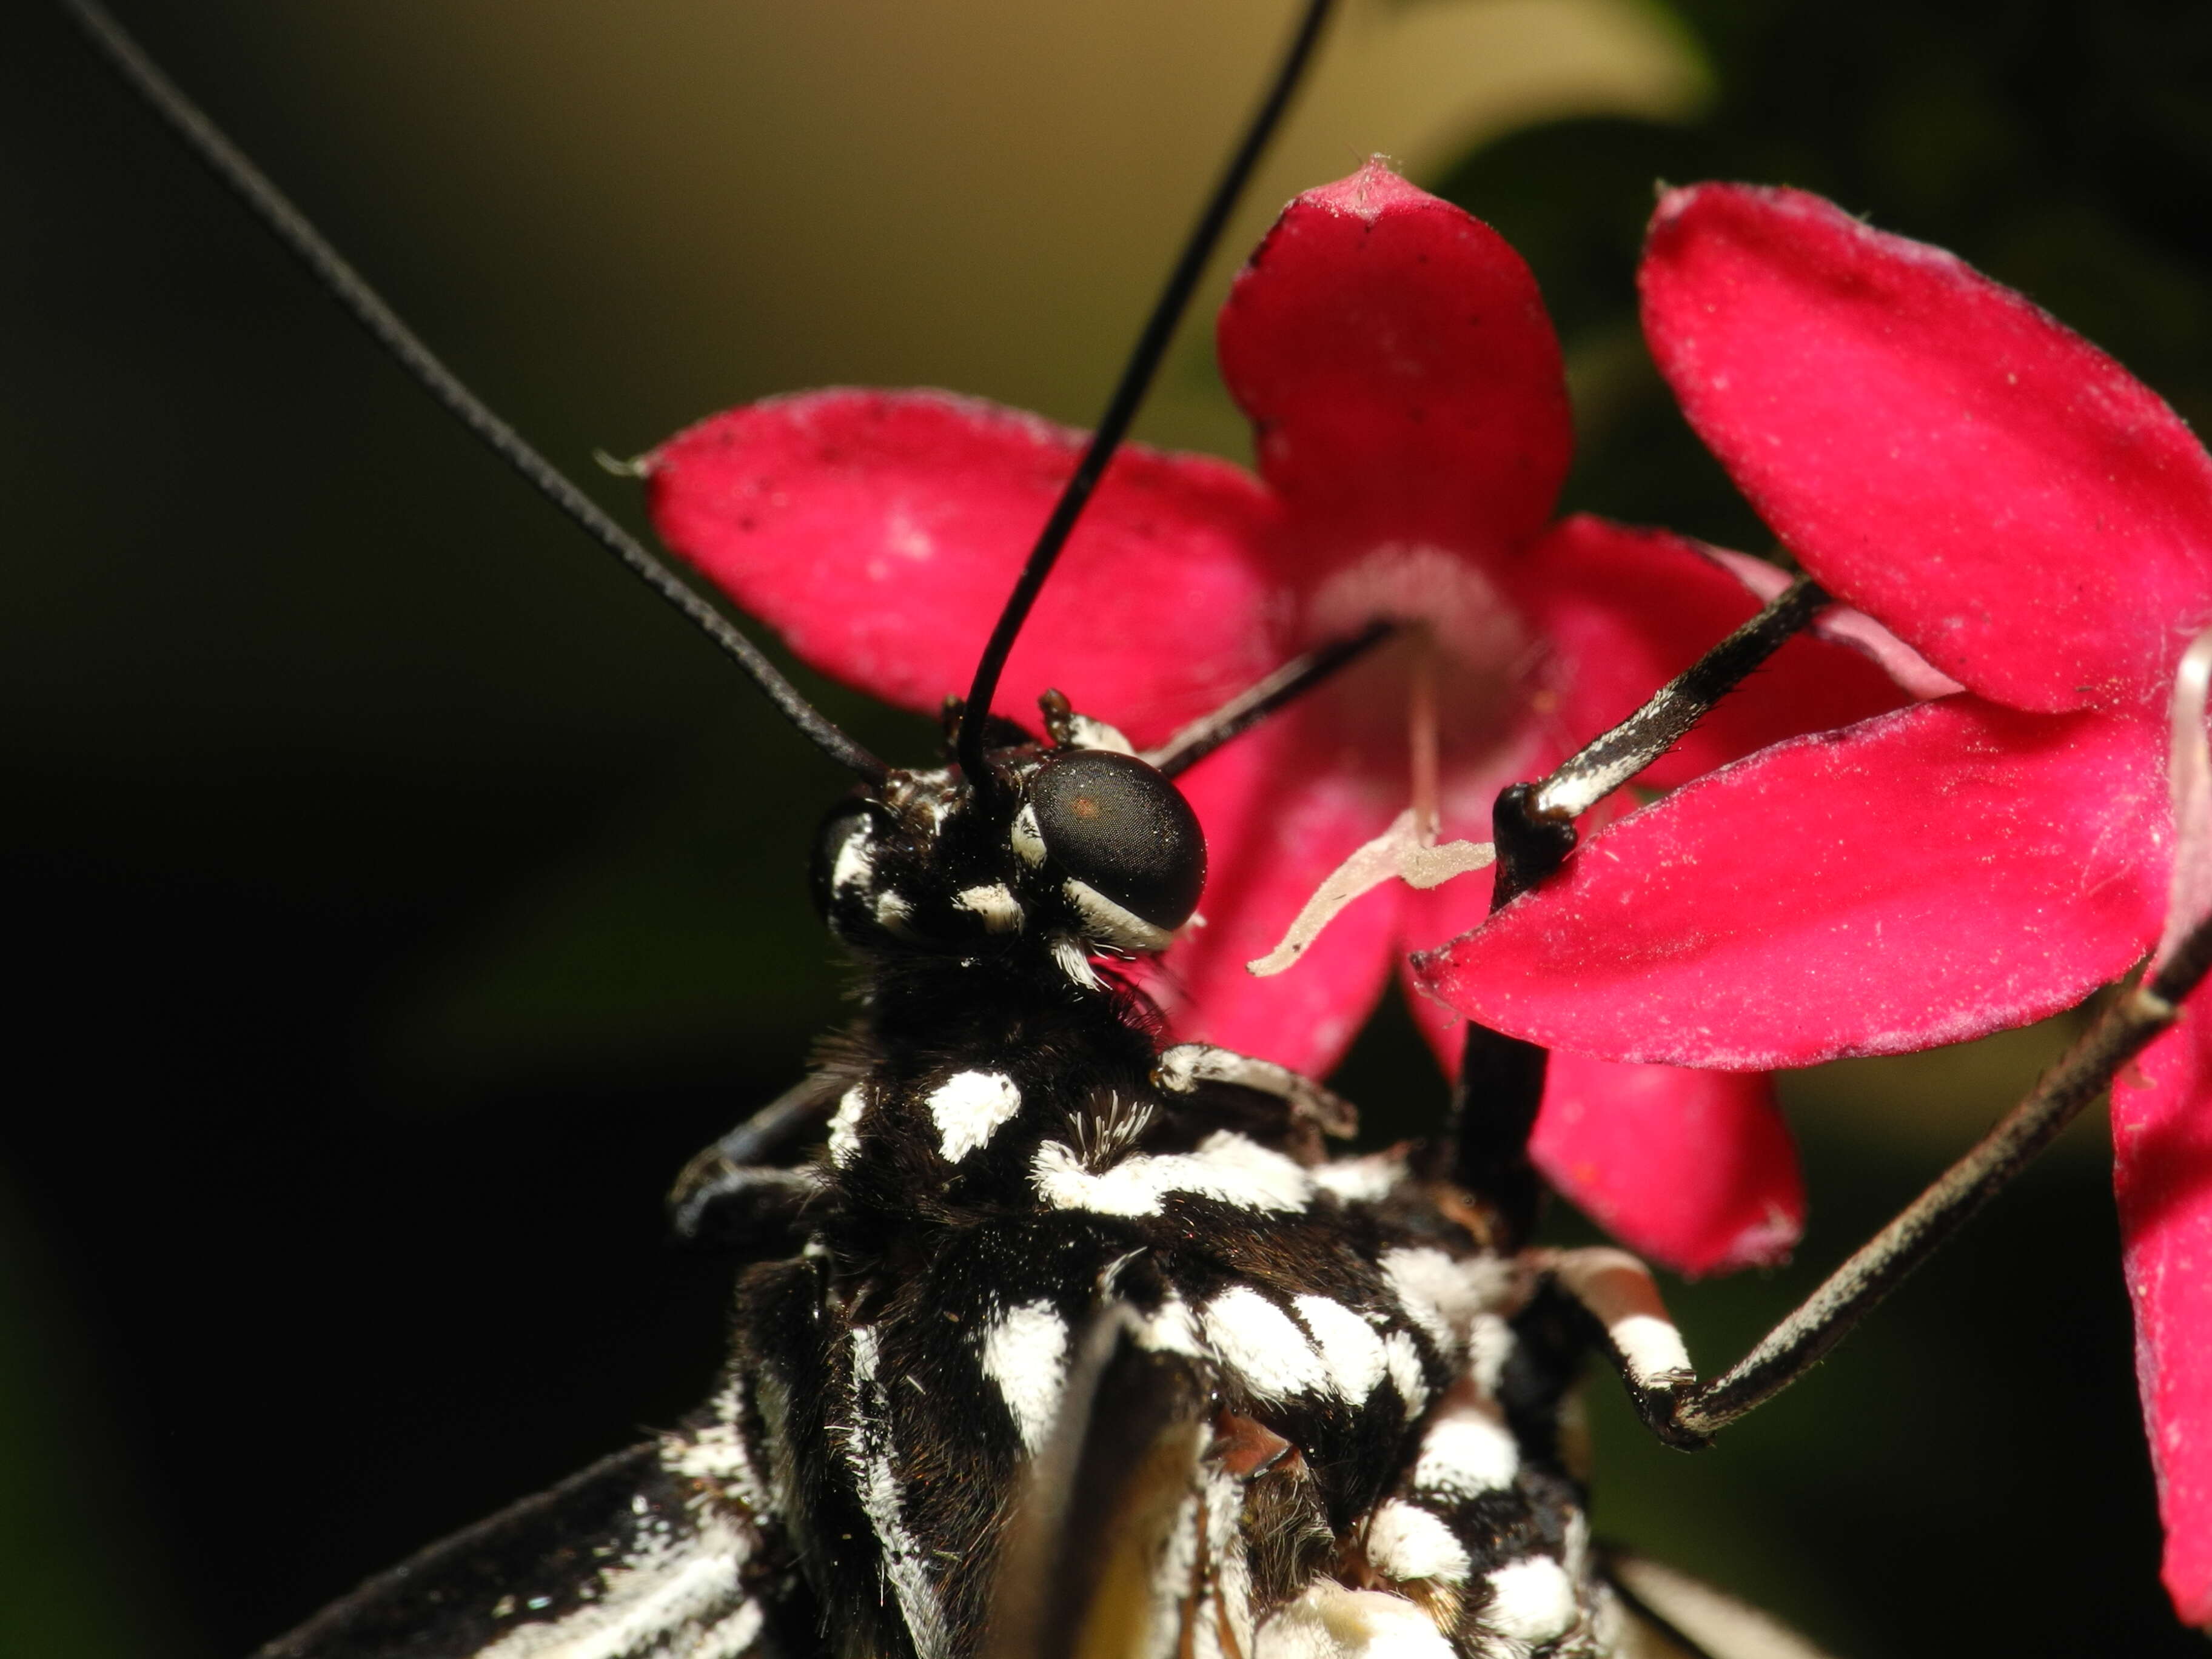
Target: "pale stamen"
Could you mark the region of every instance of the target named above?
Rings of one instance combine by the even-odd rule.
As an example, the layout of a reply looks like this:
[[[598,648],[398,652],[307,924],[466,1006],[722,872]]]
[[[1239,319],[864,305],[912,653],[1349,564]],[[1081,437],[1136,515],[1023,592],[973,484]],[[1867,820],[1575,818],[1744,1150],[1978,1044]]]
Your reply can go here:
[[[1266,957],[1247,963],[1248,972],[1261,978],[1281,973],[1292,965],[1329,923],[1352,902],[1395,878],[1424,891],[1494,862],[1492,844],[1460,841],[1437,845],[1440,820],[1440,774],[1435,640],[1426,627],[1413,631],[1408,722],[1413,802],[1382,834],[1359,847],[1324,880],[1293,920],[1283,939]]]
[[[1437,688],[1437,647],[1433,631],[1425,624],[1413,630],[1410,640],[1412,657],[1408,716],[1412,805],[1415,831],[1423,847],[1432,845],[1440,828],[1439,750]]]
[[[1360,847],[1329,875],[1298,913],[1280,943],[1265,957],[1248,963],[1247,970],[1255,976],[1272,976],[1291,967],[1332,920],[1353,901],[1395,878],[1421,890],[1432,888],[1458,875],[1486,867],[1495,860],[1492,844],[1457,841],[1439,845],[1427,845],[1416,823],[1416,811],[1408,806],[1382,834]]]
[[[2152,966],[2154,971],[2189,933],[2212,915],[2212,747],[2208,746],[2206,726],[2208,696],[2212,696],[2212,629],[2194,639],[2179,665],[2170,708],[2169,787],[2177,834],[2166,924]]]

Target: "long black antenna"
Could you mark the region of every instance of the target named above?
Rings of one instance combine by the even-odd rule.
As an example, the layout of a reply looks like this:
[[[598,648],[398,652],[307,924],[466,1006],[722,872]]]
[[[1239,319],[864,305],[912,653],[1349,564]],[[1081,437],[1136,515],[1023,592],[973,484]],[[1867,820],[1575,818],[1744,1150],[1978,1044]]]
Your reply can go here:
[[[1318,42],[1334,0],[1310,0],[1266,96],[1206,203],[1135,346],[1089,445],[1039,534],[979,660],[959,728],[956,753],[964,773],[978,791],[989,787],[984,740],[991,700],[1016,639],[1069,536],[1138,410],[1189,301],[1190,297],[1263,150],[1279,124]]]
[[[788,720],[834,761],[873,784],[888,775],[888,767],[818,712],[731,621],[623,527],[472,392],[443,363],[276,187],[155,64],[96,0],[60,0],[63,6],[107,64],[310,272],[320,286],[449,413],[738,663]]]

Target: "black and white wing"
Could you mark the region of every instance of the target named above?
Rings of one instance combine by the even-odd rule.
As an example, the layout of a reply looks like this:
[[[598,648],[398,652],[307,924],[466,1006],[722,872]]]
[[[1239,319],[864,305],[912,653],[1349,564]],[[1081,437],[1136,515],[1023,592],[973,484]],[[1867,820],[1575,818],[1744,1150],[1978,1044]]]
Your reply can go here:
[[[817,1650],[815,1620],[796,1577],[743,1506],[684,1468],[692,1443],[674,1438],[614,1454],[558,1485],[436,1544],[363,1584],[299,1628],[259,1649],[254,1659],[798,1659]]]

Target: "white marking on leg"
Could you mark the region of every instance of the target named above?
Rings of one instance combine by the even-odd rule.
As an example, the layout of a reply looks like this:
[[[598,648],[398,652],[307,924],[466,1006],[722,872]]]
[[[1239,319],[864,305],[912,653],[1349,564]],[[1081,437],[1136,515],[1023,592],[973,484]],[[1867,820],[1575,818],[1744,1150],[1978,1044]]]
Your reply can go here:
[[[972,1070],[955,1073],[931,1092],[926,1103],[940,1134],[940,1152],[947,1161],[957,1163],[988,1143],[997,1129],[1019,1112],[1022,1095],[1012,1079],[1001,1073]]]
[[[1447,1584],[1463,1584],[1473,1570],[1468,1553],[1443,1520],[1426,1510],[1400,1499],[1391,1499],[1376,1508],[1367,1525],[1365,1552],[1369,1565],[1386,1577],[1402,1581],[1425,1580]]]
[[[1054,1426],[1065,1387],[1068,1326],[1050,1302],[1039,1298],[1000,1312],[985,1326],[981,1342],[981,1370],[997,1386],[1026,1448],[1033,1454],[1039,1451]]]
[[[1223,1364],[1240,1376],[1250,1391],[1263,1399],[1279,1401],[1292,1394],[1324,1389],[1329,1380],[1328,1367],[1297,1324],[1273,1302],[1248,1286],[1235,1286],[1212,1298],[1202,1310],[1201,1322],[1206,1340]]]
[[[1693,1375],[1685,1344],[1667,1313],[1656,1285],[1644,1264],[1626,1252],[1607,1247],[1590,1247],[1555,1252],[1545,1262],[1554,1279],[1601,1323],[1632,1385],[1650,1387],[1687,1379]]]
[[[1580,1584],[1588,1576],[1589,1569],[1589,1522],[1586,1513],[1578,1510],[1570,1515],[1565,1529],[1562,1550],[1562,1560],[1565,1570],[1571,1581]]]
[[[1378,1591],[1356,1591],[1324,1577],[1313,1583],[1299,1597],[1279,1609],[1255,1633],[1253,1659],[1455,1659],[1455,1650],[1420,1607],[1405,1597]]]
[[[1267,1213],[1302,1211],[1311,1200],[1311,1184],[1306,1170],[1290,1159],[1231,1131],[1215,1131],[1189,1154],[1139,1154],[1097,1174],[1087,1170],[1076,1150],[1059,1141],[1041,1144],[1031,1162],[1032,1188],[1052,1207],[1134,1218],[1160,1214],[1166,1197],[1178,1193],[1208,1197],[1245,1209]]]
[[[1414,1487],[1462,1502],[1510,1487],[1519,1470],[1520,1449],[1508,1427],[1480,1408],[1469,1407],[1448,1410],[1425,1431],[1411,1480]]]
[[[1607,1334],[1632,1381],[1647,1386],[1692,1374],[1692,1365],[1682,1337],[1669,1320],[1646,1315],[1632,1315],[1607,1327]]]
[[[1338,1396],[1352,1404],[1363,1403],[1388,1374],[1388,1359],[1382,1340],[1364,1320],[1339,1302],[1316,1295],[1303,1295],[1294,1298],[1293,1305],[1310,1332],[1329,1373],[1331,1385]]]
[[[1559,1563],[1548,1557],[1536,1555],[1492,1570],[1487,1576],[1492,1599],[1479,1615],[1481,1623],[1506,1637],[1536,1646],[1557,1639],[1571,1629],[1580,1614],[1575,1585]]]
[[[855,1084],[841,1097],[839,1105],[829,1125],[828,1146],[831,1164],[842,1169],[858,1153],[860,1145],[860,1126],[866,1108],[866,1085]]]

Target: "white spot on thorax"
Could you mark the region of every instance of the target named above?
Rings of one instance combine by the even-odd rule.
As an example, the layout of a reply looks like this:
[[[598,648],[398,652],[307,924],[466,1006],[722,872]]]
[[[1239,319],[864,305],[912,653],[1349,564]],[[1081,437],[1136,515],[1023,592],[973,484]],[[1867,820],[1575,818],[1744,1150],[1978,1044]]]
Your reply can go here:
[[[958,1072],[932,1091],[926,1104],[939,1133],[941,1155],[954,1164],[988,1144],[998,1128],[1018,1114],[1022,1102],[1019,1090],[1010,1078],[999,1072],[969,1071]]]
[[[1027,1449],[1033,1454],[1040,1449],[1053,1427],[1065,1385],[1068,1327],[1051,1303],[1039,1298],[1000,1312],[986,1327],[981,1337],[981,1362],[983,1371],[997,1386]]]
[[[1250,1287],[1236,1286],[1208,1301],[1200,1316],[1205,1336],[1224,1365],[1241,1377],[1252,1393],[1264,1399],[1279,1401],[1292,1394],[1325,1389],[1330,1379],[1328,1367],[1297,1324],[1274,1304]]]
[[[888,890],[878,896],[874,908],[874,915],[878,924],[888,932],[902,935],[907,930],[905,925],[913,914],[911,903],[895,890]]]
[[[1468,1373],[1484,1395],[1494,1397],[1498,1391],[1504,1367],[1519,1341],[1507,1321],[1498,1314],[1487,1311],[1476,1314],[1469,1322],[1467,1363]]]
[[[1018,931],[1024,920],[1024,909],[1004,883],[996,882],[968,887],[957,893],[954,902],[957,907],[974,913],[982,919],[987,933],[1001,933]]]
[[[1402,1500],[1392,1499],[1377,1507],[1368,1523],[1365,1553],[1370,1565],[1384,1576],[1402,1581],[1424,1580],[1449,1584],[1464,1583],[1473,1566],[1467,1551],[1443,1521],[1429,1511]]]
[[[1449,1409],[1428,1427],[1422,1440],[1411,1482],[1417,1488],[1462,1501],[1510,1487],[1519,1470],[1519,1448],[1509,1429],[1496,1417],[1472,1404]]]
[[[1179,1296],[1169,1296],[1146,1324],[1139,1341],[1149,1350],[1175,1353],[1194,1358],[1205,1356],[1196,1320],[1188,1304]]]
[[[1103,989],[1103,982],[1090,963],[1089,952],[1079,939],[1064,933],[1054,935],[1050,941],[1050,949],[1055,963],[1067,978],[1080,988],[1091,991]]]
[[[1265,1212],[1294,1212],[1306,1206],[1312,1189],[1304,1170],[1287,1158],[1263,1148],[1243,1135],[1224,1130],[1211,1134],[1189,1154],[1139,1154],[1096,1175],[1085,1169],[1074,1148],[1050,1140],[1039,1146],[1032,1162],[1032,1184],[1039,1197],[1050,1206],[1134,1218],[1160,1214],[1165,1198],[1176,1193],[1208,1197],[1243,1208]]]
[[[1495,1569],[1487,1576],[1493,1599],[1480,1616],[1482,1623],[1506,1637],[1537,1646],[1556,1639],[1571,1629],[1579,1613],[1574,1583],[1559,1563],[1548,1557],[1536,1555]]]
[[[1293,1305],[1310,1331],[1328,1370],[1333,1391],[1351,1404],[1364,1401],[1383,1379],[1389,1366],[1382,1340],[1364,1320],[1339,1302],[1313,1294],[1296,1297]]]
[[[856,1083],[842,1095],[829,1126],[828,1149],[832,1165],[844,1168],[858,1152],[860,1144],[860,1126],[866,1108],[865,1086]]]
[[[1407,1315],[1446,1358],[1455,1359],[1464,1352],[1476,1316],[1502,1304],[1514,1276],[1510,1265],[1496,1257],[1456,1260],[1433,1247],[1397,1248],[1384,1253],[1382,1262],[1386,1279]]]
[[[1408,1422],[1418,1417],[1427,1403],[1430,1392],[1419,1352],[1411,1336],[1404,1331],[1394,1331],[1384,1338],[1383,1343],[1389,1375],[1403,1403]]]
[[[1378,1203],[1387,1197],[1406,1173],[1403,1158],[1394,1153],[1380,1153],[1361,1158],[1336,1159],[1311,1171],[1314,1183],[1348,1203]]]

